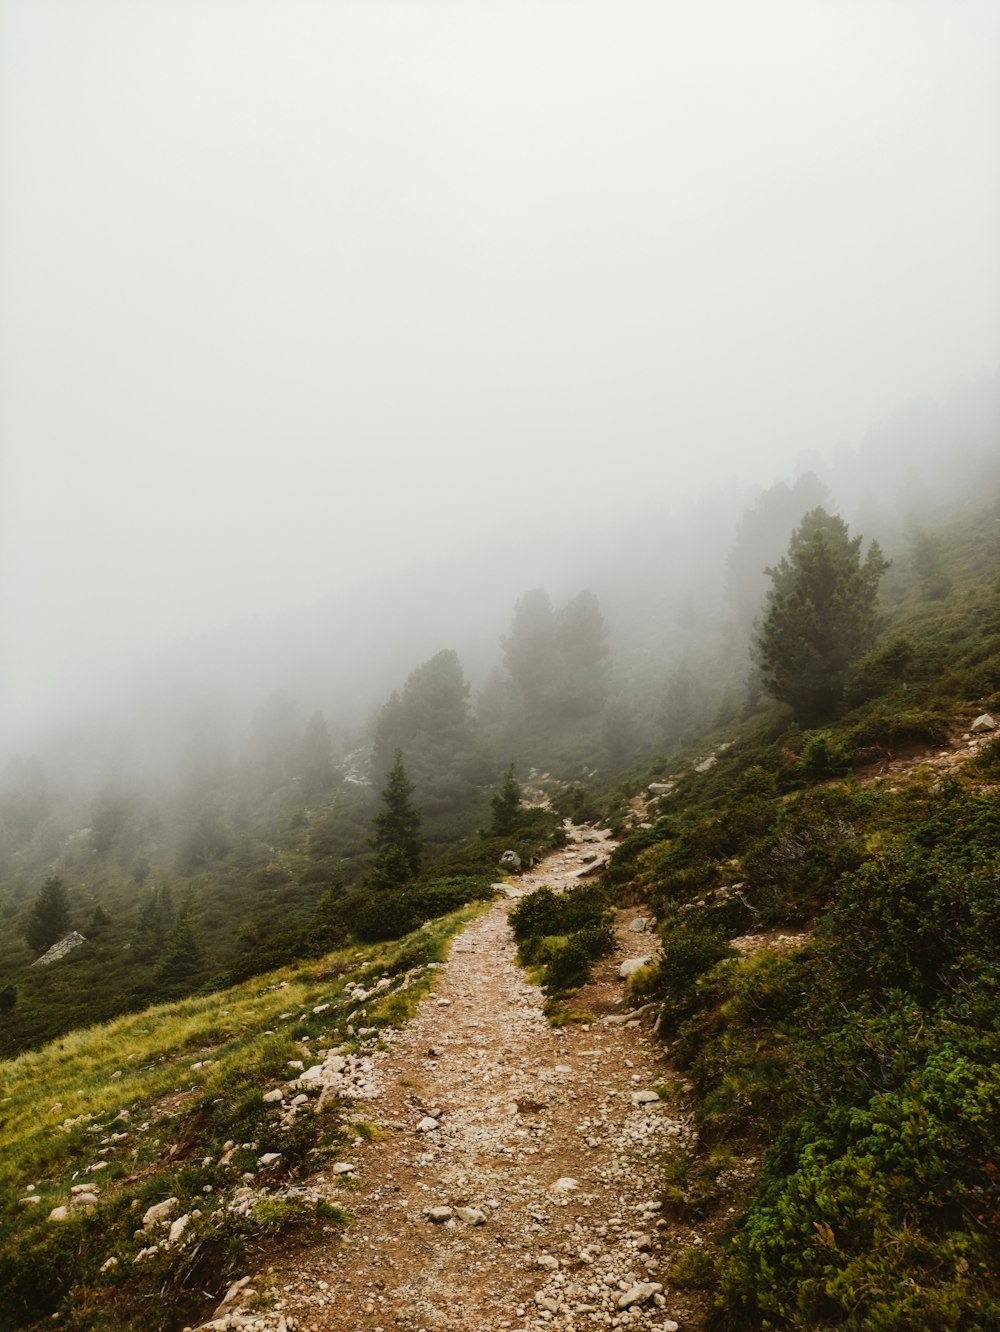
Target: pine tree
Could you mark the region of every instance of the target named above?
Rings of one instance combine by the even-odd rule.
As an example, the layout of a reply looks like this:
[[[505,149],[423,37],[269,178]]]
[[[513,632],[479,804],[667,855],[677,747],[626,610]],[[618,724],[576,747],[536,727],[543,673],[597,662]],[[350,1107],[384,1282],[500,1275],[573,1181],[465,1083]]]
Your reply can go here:
[[[862,561],[860,536],[851,538],[846,522],[818,507],[806,515],[792,536],[787,555],[767,572],[772,582],[763,617],[758,627],[755,653],[765,688],[776,698],[789,704],[803,721],[812,722],[828,717],[841,702],[848,669],[870,647],[877,629],[876,602],[879,580],[889,565],[875,541]]]
[[[491,797],[492,819],[491,832],[498,836],[509,836],[517,829],[520,819],[520,811],[522,791],[515,774],[515,766],[512,762],[505,774],[501,788]]]
[[[409,780],[403,762],[401,749],[396,748],[393,765],[388,774],[386,785],[381,794],[385,807],[374,819],[374,834],[371,843],[376,852],[371,875],[372,886],[378,888],[399,888],[415,877],[419,871],[422,851],[422,839],[420,834],[421,814],[412,804],[413,783]]]
[[[70,915],[68,898],[64,884],[59,876],[53,876],[45,880],[29,914],[25,933],[29,946],[39,954],[43,953],[67,933],[70,927]]]
[[[156,978],[160,983],[169,985],[187,980],[201,968],[202,954],[191,919],[189,906],[185,903],[167,934],[162,958],[157,969]]]

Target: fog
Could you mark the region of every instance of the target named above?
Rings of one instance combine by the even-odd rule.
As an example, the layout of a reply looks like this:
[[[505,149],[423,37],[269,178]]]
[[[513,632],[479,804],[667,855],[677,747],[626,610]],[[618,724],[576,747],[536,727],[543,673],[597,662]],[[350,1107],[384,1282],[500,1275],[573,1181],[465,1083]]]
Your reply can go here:
[[[544,585],[558,601],[591,584],[614,611],[644,598],[680,601],[688,566],[723,568],[741,510],[763,487],[839,459],[854,512],[896,481],[908,448],[923,466],[919,427],[963,390],[995,404],[1000,332],[1000,9],[994,3],[476,3],[310,3],[305,0],[0,0],[0,337],[2,748],[8,752],[111,706],[126,736],[130,711],[198,691],[238,714],[276,687],[358,719],[428,654],[453,646],[473,678],[486,677],[516,596]],[[937,481],[972,457],[960,448],[937,462]],[[989,410],[982,406],[969,436],[981,456]]]

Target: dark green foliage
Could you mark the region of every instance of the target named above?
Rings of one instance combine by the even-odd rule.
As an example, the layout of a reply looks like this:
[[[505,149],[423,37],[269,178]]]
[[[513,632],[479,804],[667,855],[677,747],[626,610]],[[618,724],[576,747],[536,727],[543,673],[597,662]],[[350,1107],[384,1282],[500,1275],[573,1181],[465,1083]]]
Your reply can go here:
[[[595,823],[600,819],[602,811],[594,791],[589,787],[579,783],[574,783],[560,790],[552,800],[553,808],[562,816],[574,823]]]
[[[0,1012],[7,1012],[14,1008],[17,1004],[18,992],[16,985],[12,983],[8,983],[0,987]]]
[[[156,972],[156,979],[165,987],[172,987],[198,974],[203,966],[202,954],[192,921],[189,907],[185,906],[180,912],[167,934],[162,957]]]
[[[522,964],[542,966],[543,986],[552,995],[586,983],[593,961],[611,951],[613,946],[612,915],[605,890],[597,884],[574,888],[559,894],[544,885],[521,900],[511,913],[510,920]]]
[[[490,803],[492,811],[491,833],[496,836],[509,836],[516,831],[520,819],[522,790],[516,777],[515,766],[512,762],[505,774],[501,787],[491,798]]]
[[[822,780],[843,774],[849,770],[850,758],[844,746],[828,731],[821,731],[811,734],[805,741],[800,762],[800,770],[805,777],[811,780]]]
[[[879,696],[891,693],[901,684],[905,683],[909,669],[916,655],[916,650],[910,639],[904,635],[896,635],[884,644],[869,651],[849,669],[845,682],[845,697],[847,702],[853,706],[864,703]]]
[[[761,610],[768,588],[766,569],[778,562],[801,515],[826,502],[828,489],[812,472],[797,479],[791,486],[780,481],[763,492],[752,507],[745,510],[736,532],[735,539],[727,560],[726,591],[734,612],[747,629]]]
[[[376,853],[372,868],[372,881],[377,890],[399,889],[419,873],[423,845],[420,831],[421,815],[410,800],[415,789],[404,768],[401,750],[397,748],[393,765],[389,772],[382,794],[383,808],[375,817],[372,845]]]
[[[33,905],[26,924],[25,936],[30,947],[38,954],[44,953],[70,930],[70,912],[68,896],[62,880],[59,876],[50,876],[44,883]]]
[[[1000,780],[1000,737],[991,741],[980,750],[975,761],[975,766],[982,775],[993,781]]]
[[[469,687],[455,651],[444,650],[411,672],[401,693],[394,693],[383,708],[375,733],[372,765],[374,782],[381,783],[389,777],[397,748],[406,753],[408,773],[414,785],[415,798],[428,822],[438,831],[450,820],[468,818],[478,799],[478,786],[488,780],[489,774],[469,712]]]
[[[396,939],[411,931],[418,922],[417,912],[407,893],[397,890],[374,891],[359,895],[348,906],[354,905],[348,920],[352,931],[359,939],[366,941],[379,941]]]
[[[861,537],[850,538],[844,520],[819,508],[808,513],[792,536],[787,555],[769,573],[772,585],[756,640],[756,656],[765,687],[776,698],[790,705],[798,716],[807,720],[827,718],[839,707],[849,667],[868,649],[876,632],[876,600],[879,582],[888,565],[874,541],[863,561],[861,557]]]

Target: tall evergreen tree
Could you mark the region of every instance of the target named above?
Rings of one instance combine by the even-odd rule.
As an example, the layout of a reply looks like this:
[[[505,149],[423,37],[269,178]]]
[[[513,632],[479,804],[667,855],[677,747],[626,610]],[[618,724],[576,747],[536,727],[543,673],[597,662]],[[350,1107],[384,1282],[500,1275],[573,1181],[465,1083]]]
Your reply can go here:
[[[491,832],[498,836],[508,836],[516,830],[519,824],[522,792],[521,787],[516,777],[515,766],[512,762],[506,771],[501,787],[491,798],[492,817]]]
[[[402,751],[397,748],[393,765],[389,772],[386,785],[381,794],[384,807],[374,820],[374,833],[371,843],[376,852],[371,875],[372,886],[378,888],[400,888],[416,876],[419,871],[422,851],[422,840],[420,832],[421,814],[411,801],[414,786],[407,775],[403,762]]]
[[[167,934],[163,954],[156,973],[158,982],[169,985],[185,981],[198,971],[202,963],[202,953],[192,923],[189,905],[185,903]]]
[[[29,914],[25,933],[28,944],[37,953],[42,954],[70,930],[70,913],[68,897],[62,879],[56,875],[45,880]]]
[[[778,699],[789,704],[802,720],[812,722],[830,715],[840,703],[848,668],[871,646],[877,628],[876,601],[879,582],[888,564],[874,540],[863,560],[861,556],[861,536],[851,538],[846,522],[818,507],[806,514],[797,530],[793,533],[787,554],[775,568],[767,569],[772,585],[756,637],[756,658],[766,690]]]

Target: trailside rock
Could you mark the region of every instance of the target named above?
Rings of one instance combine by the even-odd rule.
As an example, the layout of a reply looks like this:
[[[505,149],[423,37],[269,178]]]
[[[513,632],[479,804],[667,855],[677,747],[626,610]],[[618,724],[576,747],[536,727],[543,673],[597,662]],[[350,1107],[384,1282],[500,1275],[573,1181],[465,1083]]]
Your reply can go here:
[[[628,959],[621,964],[619,968],[618,974],[620,978],[625,979],[637,972],[652,959],[648,956],[644,957]]]
[[[623,1293],[618,1300],[618,1308],[623,1310],[644,1304],[657,1294],[662,1293],[663,1289],[662,1284],[654,1282],[636,1283]]]
[[[519,855],[514,850],[507,850],[501,856],[499,862],[500,866],[513,873],[520,873],[522,867],[522,863]]]
[[[980,734],[992,731],[996,728],[996,722],[990,714],[984,713],[974,720],[969,729],[972,734]]]

